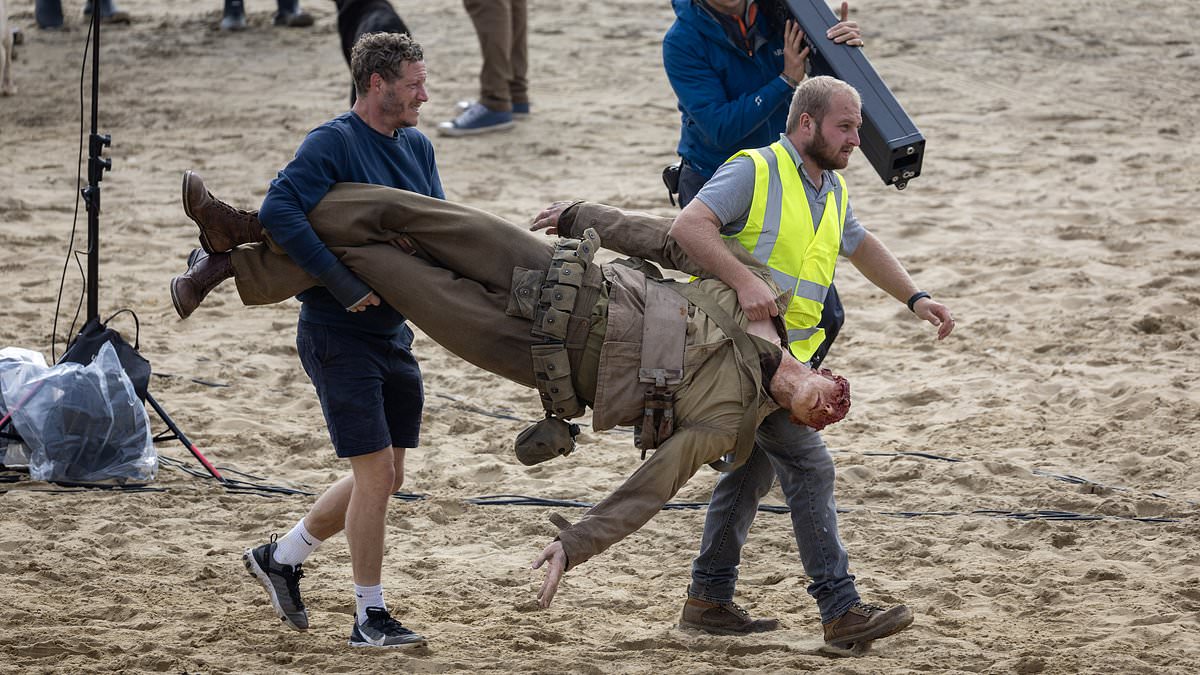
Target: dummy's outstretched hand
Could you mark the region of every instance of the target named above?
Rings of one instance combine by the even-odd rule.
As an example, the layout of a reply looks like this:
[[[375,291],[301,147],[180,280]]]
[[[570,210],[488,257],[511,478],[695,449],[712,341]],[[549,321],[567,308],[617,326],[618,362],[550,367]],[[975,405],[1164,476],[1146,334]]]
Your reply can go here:
[[[937,339],[941,340],[950,335],[955,326],[955,322],[948,307],[929,298],[921,298],[915,304],[913,310],[918,317],[927,321],[938,328]]]
[[[567,201],[556,201],[541,211],[533,220],[530,227],[531,231],[545,230],[547,235],[553,236],[559,234],[558,229],[558,220],[564,210],[575,202]]]
[[[836,24],[827,31],[827,37],[836,43],[852,46],[863,46],[863,42],[860,29],[856,21],[848,21],[848,15],[849,11],[848,2],[842,2],[840,10],[840,22]]]
[[[567,558],[560,541],[556,540],[546,547],[532,563],[532,569],[539,569],[543,564],[548,563],[545,577],[538,593],[538,603],[541,608],[549,607],[556,592],[567,565]]]

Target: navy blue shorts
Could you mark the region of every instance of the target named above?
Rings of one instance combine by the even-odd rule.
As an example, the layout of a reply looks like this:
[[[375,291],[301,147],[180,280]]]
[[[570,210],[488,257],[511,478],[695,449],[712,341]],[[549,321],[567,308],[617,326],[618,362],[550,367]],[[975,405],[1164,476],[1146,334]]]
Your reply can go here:
[[[300,320],[297,331],[297,347],[302,364],[316,390],[336,454],[344,458],[372,453],[388,447],[417,448],[424,398],[422,380],[418,364],[411,352],[413,333],[406,324],[400,334],[392,338],[354,332]]]

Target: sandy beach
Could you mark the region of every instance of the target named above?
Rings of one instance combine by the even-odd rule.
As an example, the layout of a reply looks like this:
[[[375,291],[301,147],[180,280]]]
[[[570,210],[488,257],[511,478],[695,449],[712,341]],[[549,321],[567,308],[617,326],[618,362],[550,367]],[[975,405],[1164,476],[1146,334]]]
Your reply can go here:
[[[846,173],[858,217],[904,261],[920,285],[954,310],[959,326],[946,342],[843,262],[838,279],[848,321],[827,365],[853,382],[853,409],[823,434],[837,461],[841,534],[865,600],[912,607],[916,624],[859,659],[822,656],[820,625],[786,514],[760,513],[744,552],[737,601],[757,615],[780,617],[782,630],[748,637],[714,637],[676,628],[703,522],[703,509],[666,510],[630,538],[567,574],[551,609],[536,608],[541,575],[528,564],[554,534],[551,511],[577,519],[581,508],[479,504],[477,497],[510,495],[594,503],[614,489],[640,462],[628,431],[584,432],[574,455],[530,468],[513,457],[512,438],[541,412],[535,394],[466,364],[419,334],[414,349],[424,373],[427,398],[421,447],[408,452],[406,490],[424,498],[392,503],[383,581],[393,614],[431,640],[423,652],[355,650],[346,645],[353,612],[346,541],[336,536],[305,564],[304,590],[313,628],[302,634],[283,627],[239,559],[244,548],[286,531],[349,465],[334,456],[314,392],[295,354],[296,301],[246,309],[226,283],[186,322],[177,318],[167,289],[197,238],[180,205],[180,173],[196,169],[219,198],[254,209],[308,130],[346,109],[350,78],[339,48],[333,2],[304,0],[318,22],[311,30],[273,28],[271,1],[248,1],[249,29],[219,32],[220,2],[123,1],[134,22],[102,29],[99,130],[112,135],[112,170],[102,182],[100,315],[130,307],[140,319],[140,347],[154,367],[151,392],[214,464],[233,477],[293,492],[231,490],[195,472],[202,468],[178,442],[161,442],[159,477],[144,491],[62,489],[5,471],[0,486],[0,672],[589,673],[1192,673],[1200,656],[1200,222],[1200,139],[1200,12],[1192,3],[936,0],[852,2],[871,60],[927,139],[922,175],[901,192],[884,185],[857,152]],[[479,46],[460,2],[394,3],[425,50],[430,93],[419,127],[433,140],[447,197],[525,223],[551,200],[586,199],[671,216],[660,172],[675,156],[679,116],[661,64],[661,38],[674,18],[668,2],[529,2],[532,116],[508,132],[465,139],[439,138],[434,127],[478,89]],[[0,99],[0,344],[50,353],[60,279],[69,256],[55,344],[60,354],[84,286],[70,251],[81,131],[89,125],[80,0],[64,1],[68,32],[39,32],[27,0],[8,3],[10,22],[26,32],[14,69],[19,95]],[[682,489],[676,502],[705,502],[717,475],[705,468]],[[86,213],[79,207],[73,249],[85,250]],[[123,315],[113,325],[132,339],[133,323]],[[777,486],[765,502],[784,503]]]

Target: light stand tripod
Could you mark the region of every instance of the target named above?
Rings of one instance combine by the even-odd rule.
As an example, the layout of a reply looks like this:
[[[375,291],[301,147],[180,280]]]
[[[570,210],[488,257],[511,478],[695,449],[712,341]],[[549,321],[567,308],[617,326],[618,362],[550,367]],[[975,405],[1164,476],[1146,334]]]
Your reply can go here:
[[[100,35],[100,2],[92,4],[91,18],[92,54],[91,87],[91,131],[89,139],[88,184],[81,191],[88,215],[87,280],[87,315],[83,329],[63,356],[61,361],[88,362],[104,342],[112,342],[128,375],[135,380],[135,371],[144,371],[146,385],[135,381],[135,388],[169,429],[153,437],[155,442],[179,440],[204,467],[211,476],[222,483],[226,480],[190,440],[148,391],[149,365],[138,353],[136,343],[131,348],[117,332],[108,328],[99,320],[99,217],[101,202],[100,184],[105,170],[111,170],[111,159],[100,157],[104,147],[111,146],[111,136],[98,133],[98,108]]]

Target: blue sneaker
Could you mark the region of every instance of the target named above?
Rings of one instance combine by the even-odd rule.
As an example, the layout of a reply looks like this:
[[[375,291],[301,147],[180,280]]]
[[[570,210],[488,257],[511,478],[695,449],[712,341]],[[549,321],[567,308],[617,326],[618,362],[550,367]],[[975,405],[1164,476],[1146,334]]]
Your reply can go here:
[[[225,31],[241,31],[246,29],[247,25],[245,14],[224,14],[219,25],[220,30]]]
[[[100,15],[101,23],[110,24],[128,24],[132,21],[129,13],[116,7],[114,0],[101,0],[100,5]],[[90,20],[92,12],[92,2],[89,1],[84,4],[82,11],[82,17]]]
[[[240,31],[245,30],[247,26],[247,22],[244,10],[243,0],[226,0],[223,11],[223,16],[219,26],[221,31]]]
[[[309,27],[314,25],[315,21],[314,17],[305,11],[297,7],[294,11],[290,11],[282,9],[277,12],[273,18],[273,22],[274,26],[278,26],[298,28]]]
[[[455,120],[439,123],[438,128],[439,134],[449,136],[465,136],[503,130],[512,128],[514,124],[513,113],[505,111],[492,111],[482,104],[476,102],[467,107]]]
[[[531,111],[529,102],[512,103],[512,115],[515,120],[519,121],[529,116]],[[456,106],[457,110],[460,114],[477,102],[473,98],[457,101]]]

